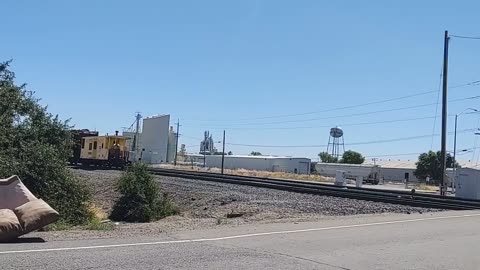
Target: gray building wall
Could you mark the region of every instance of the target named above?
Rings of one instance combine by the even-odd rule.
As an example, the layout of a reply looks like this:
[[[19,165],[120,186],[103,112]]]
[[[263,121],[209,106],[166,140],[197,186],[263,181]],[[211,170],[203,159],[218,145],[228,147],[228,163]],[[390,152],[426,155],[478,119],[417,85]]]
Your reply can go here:
[[[266,156],[265,157],[259,156],[245,156],[225,155],[224,169],[240,169],[277,172],[284,172],[304,174],[310,174],[310,166],[311,160],[307,158],[274,157]],[[221,168],[222,155],[206,155],[206,160],[205,162],[207,167]],[[203,164],[203,155],[189,155],[188,160],[201,165]]]
[[[169,136],[169,131],[170,115],[164,115],[162,116],[158,116],[146,118],[143,119],[143,126],[141,138],[141,143],[142,149],[139,150],[145,149],[142,154],[142,161],[146,163],[153,164],[163,163],[167,161],[168,144]]]
[[[378,169],[374,169],[374,165],[365,164],[357,165],[352,164],[330,163],[316,163],[316,170],[318,174],[325,176],[334,177],[337,170],[340,170],[348,172],[354,176],[365,176],[370,173],[379,172],[381,178],[382,178],[386,181],[405,181],[405,174],[408,173],[408,181],[419,181],[413,174],[414,168],[396,168],[380,166],[377,166]]]

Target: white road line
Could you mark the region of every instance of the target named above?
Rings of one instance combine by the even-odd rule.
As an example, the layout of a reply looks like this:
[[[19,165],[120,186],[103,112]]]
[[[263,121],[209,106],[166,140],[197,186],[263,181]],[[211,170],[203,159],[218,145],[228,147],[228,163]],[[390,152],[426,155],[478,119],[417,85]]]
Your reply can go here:
[[[480,216],[480,213],[476,214],[472,214],[449,216],[425,218],[402,220],[380,222],[359,224],[315,228],[294,230],[278,231],[259,233],[248,234],[211,238],[190,239],[182,240],[161,241],[155,242],[129,243],[125,244],[100,245],[92,246],[69,247],[61,248],[38,249],[24,250],[0,251],[0,255],[3,254],[29,253],[63,251],[82,250],[116,248],[122,247],[143,246],[155,245],[178,244],[187,243],[208,242],[254,237],[273,235],[299,233],[321,231],[342,229],[375,226],[393,224],[408,223],[426,221],[434,220],[451,219],[471,217],[475,217]]]

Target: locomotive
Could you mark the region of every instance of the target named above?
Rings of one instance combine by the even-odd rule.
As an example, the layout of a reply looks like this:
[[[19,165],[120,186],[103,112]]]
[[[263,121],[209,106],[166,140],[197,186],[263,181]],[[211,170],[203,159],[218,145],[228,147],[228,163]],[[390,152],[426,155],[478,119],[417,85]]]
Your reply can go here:
[[[96,166],[110,168],[123,168],[130,163],[129,158],[130,153],[126,147],[126,143],[129,138],[123,136],[119,136],[117,131],[112,135],[99,136],[97,132],[92,132],[88,130],[71,130],[72,138],[74,142],[73,149],[73,154],[69,161],[73,165],[81,164],[84,166]]]

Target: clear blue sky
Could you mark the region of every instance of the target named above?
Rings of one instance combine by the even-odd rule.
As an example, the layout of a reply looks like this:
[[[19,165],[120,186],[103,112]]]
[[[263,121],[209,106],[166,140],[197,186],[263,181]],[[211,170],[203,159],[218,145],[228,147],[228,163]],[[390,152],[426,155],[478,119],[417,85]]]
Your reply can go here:
[[[1,3],[3,31],[0,46],[0,60],[14,59],[12,66],[19,82],[26,82],[53,114],[58,114],[64,119],[71,118],[76,127],[94,129],[110,133],[132,124],[136,110],[146,116],[156,114],[170,114],[182,121],[181,142],[189,146],[200,144],[195,138],[201,138],[204,130],[210,130],[219,141],[223,128],[227,128],[227,141],[231,143],[267,145],[323,145],[327,143],[329,126],[344,125],[346,143],[367,142],[432,134],[434,119],[349,126],[351,124],[436,116],[436,106],[431,106],[337,118],[327,118],[438,102],[436,92],[401,100],[327,112],[319,111],[392,98],[438,89],[442,62],[444,29],[455,35],[480,36],[479,1],[361,1],[252,1],[28,1],[8,0]],[[480,80],[480,40],[451,39],[449,81],[450,86]],[[346,146],[367,156],[422,152],[431,149],[431,136],[419,139],[375,144]],[[254,150],[264,153],[314,157],[326,147],[287,148],[281,147],[268,148],[228,145],[226,149],[244,155]],[[459,99],[480,94],[480,86],[452,88],[448,99]],[[470,107],[480,108],[480,99],[449,103],[449,115]],[[458,134],[459,149],[480,146],[472,132]],[[464,115],[460,117],[459,130],[478,127],[480,116]],[[308,112],[317,112],[312,114],[262,119],[250,119]],[[477,158],[478,150],[459,157],[466,159]],[[397,159],[416,159],[416,155],[391,157]],[[434,137],[434,149],[439,149],[440,137]],[[437,119],[435,134],[440,132],[440,119]],[[453,149],[453,136],[449,136],[449,149]],[[453,130],[453,118],[449,117],[449,130]],[[198,147],[191,147],[189,151],[198,151]]]

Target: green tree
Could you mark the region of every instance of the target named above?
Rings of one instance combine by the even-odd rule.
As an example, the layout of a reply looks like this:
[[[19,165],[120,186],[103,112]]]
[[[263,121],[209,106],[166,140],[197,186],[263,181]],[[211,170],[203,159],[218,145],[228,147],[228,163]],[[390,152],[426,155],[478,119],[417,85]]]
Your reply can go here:
[[[231,151],[229,151],[227,155],[233,155],[233,152]]]
[[[365,159],[360,153],[350,150],[343,152],[342,158],[340,161],[340,163],[353,164],[362,164],[365,160]]]
[[[14,83],[15,75],[9,68],[9,62],[2,62],[0,66],[0,177],[8,177],[12,175],[18,175],[33,194],[43,199],[59,212],[64,222],[72,224],[81,224],[86,222],[92,217],[89,210],[90,194],[85,185],[78,181],[66,167],[66,163],[71,154],[72,143],[68,123],[48,113],[46,107],[41,106],[38,99],[34,97],[34,92],[26,90],[25,84],[19,86]]]
[[[338,158],[333,156],[326,152],[322,152],[317,155],[320,157],[322,163],[336,163],[338,162]]]
[[[416,163],[416,169],[413,174],[419,179],[424,179],[428,176],[433,180],[440,180],[442,172],[441,171],[441,163],[440,159],[441,155],[440,151],[436,152],[430,151],[429,152],[420,154]],[[453,157],[449,154],[447,154],[447,160],[446,164],[447,168],[453,168]]]
[[[253,151],[249,154],[252,156],[262,156],[262,153],[260,152]]]
[[[161,193],[160,187],[154,180],[153,176],[147,171],[147,166],[141,163],[136,163],[127,169],[120,178],[117,185],[118,190],[122,195],[115,203],[110,218],[117,221],[138,222],[147,222],[154,221],[167,216],[175,214],[176,210],[166,193]]]

